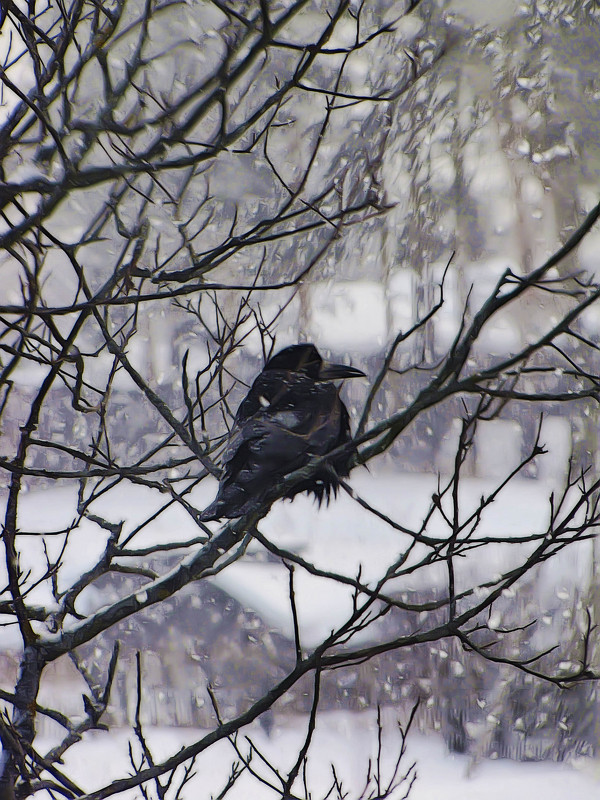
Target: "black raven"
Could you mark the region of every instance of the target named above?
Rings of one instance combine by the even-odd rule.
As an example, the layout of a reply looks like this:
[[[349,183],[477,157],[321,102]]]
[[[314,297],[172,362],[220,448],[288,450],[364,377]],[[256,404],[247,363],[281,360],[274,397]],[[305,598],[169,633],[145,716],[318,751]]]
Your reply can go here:
[[[307,464],[313,457],[324,455],[351,440],[348,411],[339,396],[338,389],[331,381],[365,375],[359,370],[348,366],[324,362],[313,344],[300,344],[285,348],[270,358],[238,409],[227,445],[222,456],[223,470],[216,499],[201,514],[201,520],[238,517],[258,507],[269,490],[286,475]],[[320,503],[338,490],[338,478],[348,474],[350,454],[344,453],[333,458],[330,465],[320,470],[288,491],[284,496],[290,498],[304,491],[311,491]]]

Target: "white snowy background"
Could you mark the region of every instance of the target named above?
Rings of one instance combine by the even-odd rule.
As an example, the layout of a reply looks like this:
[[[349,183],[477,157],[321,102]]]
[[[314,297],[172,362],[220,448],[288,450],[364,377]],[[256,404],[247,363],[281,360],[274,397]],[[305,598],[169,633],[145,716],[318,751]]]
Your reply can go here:
[[[456,237],[471,229],[472,216],[452,207],[458,172],[447,114],[440,113],[423,132],[414,161],[407,163],[405,130],[411,120],[397,119],[397,139],[384,156],[385,195],[397,205],[387,217],[387,234],[351,254],[343,270],[334,258],[301,300],[292,301],[277,325],[279,346],[297,340],[299,328],[324,351],[349,355],[357,366],[380,353],[395,331],[411,326],[416,317],[415,297],[421,276],[415,252],[395,253],[392,232],[421,224],[409,193],[413,179],[449,208],[436,219],[437,250],[421,253],[433,280],[440,277]],[[467,193],[486,239],[485,256],[464,255],[447,275],[447,302],[435,323],[435,353],[443,351],[456,332],[464,302],[464,287],[474,283],[473,304],[485,298],[504,269],[523,270],[523,249],[536,264],[555,249],[560,237],[549,182],[540,178],[539,166],[558,170],[563,160],[578,154],[569,131],[551,147],[537,148],[536,138],[541,122],[528,103],[538,84],[525,72],[513,76],[519,91],[508,104],[510,120],[489,114],[486,125],[469,135],[459,160]],[[563,800],[568,794],[586,800],[600,796],[600,768],[594,759],[579,759],[569,764],[519,764],[502,760],[471,763],[468,756],[450,755],[439,737],[412,732],[404,767],[416,760],[418,779],[410,796],[415,800],[523,800],[543,791],[545,800]],[[360,567],[363,581],[375,582],[406,542],[342,492],[334,504],[318,510],[307,497],[275,506],[261,528],[276,543],[323,567],[355,577]],[[537,463],[535,476],[514,480],[483,520],[481,531],[491,536],[519,536],[543,530],[549,517],[549,493],[560,488],[575,439],[570,419],[552,414],[544,422],[542,439],[551,452]],[[374,714],[341,712],[322,713],[311,752],[310,775],[316,793],[328,785],[333,761],[345,786],[355,795],[364,780],[376,737]],[[293,636],[286,571],[282,566],[251,559],[259,548],[252,544],[248,556],[214,578],[214,583],[287,637]],[[377,508],[408,525],[418,525],[436,490],[437,478],[396,464],[369,473],[357,469],[350,483]],[[498,478],[517,463],[523,448],[523,428],[512,419],[482,426],[472,476],[462,482],[462,507],[467,514]],[[309,647],[345,619],[353,603],[350,589],[298,570],[296,587],[301,639]],[[88,791],[124,774],[128,767],[126,752],[132,731],[123,729],[106,734],[95,732],[65,757],[65,770]],[[592,577],[593,544],[587,541],[547,563],[536,578],[540,610],[588,588]],[[131,360],[146,367],[157,387],[178,379],[180,352],[172,320],[160,315],[142,323],[144,334],[131,345]],[[65,529],[75,517],[75,489],[66,487],[49,490],[34,489],[24,496],[19,509],[19,529],[30,533]],[[222,157],[212,174],[211,186],[223,202],[248,200],[247,208],[270,191],[258,165]],[[57,581],[62,590],[96,562],[106,543],[106,532],[84,519],[70,536]],[[152,490],[122,484],[102,498],[102,515],[114,522],[124,521],[124,535],[161,506],[162,498]],[[270,737],[258,725],[247,731],[260,748],[282,763],[297,751],[307,722],[304,718],[277,716]],[[459,88],[441,75],[433,106],[455,91],[459,100],[452,116],[467,131],[469,114],[489,89],[491,69],[477,73],[472,64]],[[517,0],[489,3],[455,0],[447,9],[475,25],[491,24],[499,39],[523,10]],[[528,549],[498,545],[460,561],[459,581],[481,583],[521,558]],[[199,530],[179,507],[173,506],[134,538],[137,547],[195,537]],[[219,791],[234,754],[226,742],[199,759],[189,796],[207,797]],[[521,344],[522,330],[518,319],[498,317],[479,343],[481,353],[492,355],[512,352]],[[201,730],[156,728],[147,732],[157,759],[202,735]],[[598,165],[590,159],[585,177],[573,181],[578,209],[588,209],[598,198]],[[46,562],[41,537],[29,537],[20,564],[32,583],[45,572]],[[593,275],[600,271],[600,233],[593,231],[578,250],[579,264]],[[451,465],[458,432],[455,423],[437,444],[436,461],[442,471]],[[407,590],[442,587],[445,576],[435,567],[406,580]],[[25,365],[12,376],[19,387],[36,387],[43,377],[43,369]],[[262,800],[270,791],[243,777],[231,796]],[[91,586],[78,599],[79,612],[91,614],[103,605],[103,595]],[[214,496],[215,484],[208,481],[190,496],[196,508],[203,508]],[[395,756],[397,741],[393,719],[386,709],[386,759]],[[16,651],[20,645],[16,630],[1,628],[0,651]],[[600,311],[591,308],[584,318],[584,331],[592,337],[600,334]],[[28,599],[52,608],[53,601],[47,582],[38,585]],[[0,290],[5,301],[18,300],[18,278],[15,273]],[[262,349],[257,335],[245,340],[246,356],[258,358]],[[405,20],[401,33],[410,44],[421,26]],[[45,536],[49,556],[56,556],[63,537]],[[358,92],[368,65],[357,60],[353,68]],[[262,303],[264,317],[276,316],[282,300]],[[510,152],[500,144],[507,125],[515,131]],[[109,360],[101,356],[91,366],[100,375],[109,369]],[[131,383],[123,373],[115,380],[115,389],[129,391]],[[202,365],[203,351],[200,346],[189,356],[197,368]],[[161,210],[151,222],[169,228]],[[534,312],[545,319],[552,311],[551,304]],[[442,521],[433,519],[431,531],[443,533]],[[50,742],[37,738],[35,745],[42,752]],[[21,164],[22,176],[37,167]],[[362,112],[358,106],[352,113],[359,120]],[[0,585],[7,578],[0,567]]]
[[[533,791],[544,791],[548,800],[562,800],[568,790],[587,800],[600,791],[600,768],[593,759],[579,758],[567,764],[484,761],[449,753],[440,737],[411,732],[403,769],[416,760],[418,777],[411,794],[412,800],[497,799],[529,800]],[[293,550],[320,567],[355,577],[360,566],[364,582],[375,582],[404,545],[403,538],[343,494],[333,504],[320,510],[306,497],[276,504],[260,528],[278,545]],[[345,787],[354,792],[365,780],[369,756],[373,759],[376,740],[375,713],[338,712],[321,714],[311,751],[309,776],[315,795],[329,784],[332,762]],[[245,607],[253,608],[272,628],[292,639],[293,631],[288,595],[288,572],[278,563],[257,563],[249,558],[235,563],[212,580]],[[434,476],[390,472],[370,475],[365,469],[354,472],[351,485],[372,505],[408,525],[415,525],[422,519],[437,485]],[[346,618],[352,607],[351,588],[297,571],[296,594],[301,638],[306,647],[317,643]],[[548,522],[550,483],[538,480],[517,480],[500,496],[499,507],[483,518],[481,533],[489,536],[524,535],[542,530]],[[90,734],[65,758],[68,774],[88,792],[124,774],[128,767],[127,742],[135,739],[128,728]],[[536,579],[540,608],[572,596],[575,589],[584,590],[590,581],[591,542],[584,542],[546,564]],[[20,507],[20,528],[29,532],[59,530],[72,522],[75,496],[69,488],[28,493]],[[157,494],[142,487],[118,487],[102,500],[103,515],[111,521],[124,521],[124,536],[160,507]],[[70,536],[58,585],[67,586],[95,562],[106,544],[106,533],[85,519]],[[263,752],[284,766],[301,742],[307,718],[276,714],[270,736],[256,723],[245,732]],[[156,517],[131,543],[140,547],[177,539],[183,541],[197,535],[197,528],[177,505]],[[235,755],[229,743],[222,743],[198,760],[195,779],[188,789],[191,796],[205,796],[218,791]],[[467,582],[483,581],[521,559],[528,546],[495,545],[482,560],[478,551],[462,561],[460,575]],[[165,757],[204,734],[199,729],[148,729],[146,733],[157,758]],[[384,758],[388,770],[398,751],[395,710],[388,706],[383,713],[385,737]],[[41,539],[33,536],[21,566],[30,571],[32,581],[46,569]],[[465,515],[493,485],[491,481],[472,479],[464,481],[462,503]],[[230,796],[262,800],[272,794],[245,775]],[[436,567],[417,580],[407,578],[406,589],[444,585],[444,576]],[[103,597],[93,586],[82,594],[79,611],[88,614],[103,606]],[[41,583],[29,600],[52,605],[47,585]],[[210,484],[191,497],[199,509],[213,496]],[[2,635],[3,648],[18,648],[18,637],[6,630]],[[39,736],[35,743],[42,752],[53,741]],[[51,553],[53,537],[44,537]]]

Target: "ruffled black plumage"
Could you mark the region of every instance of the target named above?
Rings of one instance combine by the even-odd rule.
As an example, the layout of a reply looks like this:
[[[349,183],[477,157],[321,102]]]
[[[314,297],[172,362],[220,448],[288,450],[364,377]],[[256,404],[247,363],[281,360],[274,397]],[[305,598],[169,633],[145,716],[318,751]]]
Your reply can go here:
[[[365,375],[354,368],[324,362],[313,345],[297,345],[284,349],[270,359],[241,404],[236,415],[229,440],[222,456],[223,471],[216,500],[200,515],[203,520],[237,517],[254,509],[261,503],[267,492],[285,476],[307,464],[313,457],[324,455],[351,440],[348,412],[332,380]],[[344,453],[333,458],[327,468],[320,470],[285,493],[284,497],[291,498],[304,491],[312,492],[320,503],[336,493],[339,485],[338,478],[348,474],[350,454]]]

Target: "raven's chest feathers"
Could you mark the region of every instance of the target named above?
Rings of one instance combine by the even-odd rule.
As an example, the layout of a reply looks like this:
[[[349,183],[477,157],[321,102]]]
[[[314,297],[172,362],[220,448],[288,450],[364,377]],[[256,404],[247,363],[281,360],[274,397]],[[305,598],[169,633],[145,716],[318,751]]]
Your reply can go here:
[[[234,432],[223,454],[223,461],[227,472],[235,471],[243,454],[253,462],[252,466],[256,468],[258,460],[270,472],[277,473],[285,463],[285,472],[289,472],[307,462],[312,455],[323,455],[348,440],[350,435],[348,415],[333,384],[328,382],[317,382],[301,374],[272,370],[258,376],[250,391],[238,410],[233,427]]]

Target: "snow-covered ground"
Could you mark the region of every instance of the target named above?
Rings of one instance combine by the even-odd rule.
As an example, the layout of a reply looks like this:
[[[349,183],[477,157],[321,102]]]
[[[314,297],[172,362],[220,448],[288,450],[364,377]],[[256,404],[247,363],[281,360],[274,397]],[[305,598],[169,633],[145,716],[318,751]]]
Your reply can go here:
[[[449,754],[440,738],[410,733],[406,755],[402,762],[404,772],[416,761],[417,778],[410,796],[410,800],[532,800],[536,792],[543,793],[544,800],[564,800],[568,797],[580,800],[592,800],[600,795],[600,766],[594,762],[582,760],[574,765],[547,763],[517,763],[504,760],[486,761],[472,766],[468,757]],[[333,763],[349,800],[358,797],[365,784],[368,760],[376,755],[376,729],[374,713],[329,712],[321,715],[311,748],[308,775],[313,798],[323,797],[331,781]],[[119,731],[106,734],[96,731],[66,757],[64,770],[81,788],[90,791],[126,774],[128,770],[127,742],[134,739],[132,732]],[[302,743],[307,719],[295,717],[277,721],[269,738],[258,725],[245,731],[260,751],[280,767],[290,768]],[[217,745],[197,761],[194,777],[182,797],[204,800],[218,794],[226,781],[235,753],[231,745],[225,742]],[[148,729],[147,734],[156,759],[164,758],[201,737],[202,731],[187,729]],[[228,796],[232,800],[267,800],[276,796],[273,791],[244,774]],[[394,729],[394,720],[386,716],[384,725],[383,780],[389,779],[391,766],[397,757],[399,738]],[[255,755],[252,765],[272,781],[274,778]],[[405,783],[392,797],[402,798],[406,787]],[[240,736],[240,747],[247,753],[247,742]],[[297,787],[302,797],[300,782]]]
[[[276,504],[259,527],[276,545],[295,552],[319,567],[355,578],[360,569],[362,581],[375,583],[411,541],[342,492],[329,506],[319,509],[307,495]],[[264,549],[256,541],[249,547],[249,554],[217,575],[213,581],[245,606],[253,609],[271,626],[293,639],[292,619],[288,591],[289,574],[282,564],[257,560],[252,556]],[[352,486],[361,497],[405,527],[417,530],[438,488],[436,476],[387,472],[377,474],[358,469],[352,475]],[[507,486],[494,504],[483,513],[478,535],[507,538],[543,532],[548,524],[551,483],[520,478]],[[295,590],[303,643],[308,647],[323,638],[352,611],[352,588],[298,569]],[[568,549],[547,564],[536,578],[540,608],[551,607],[558,595],[563,601],[588,585],[592,567],[592,541],[586,541]],[[124,522],[121,540],[168,502],[165,496],[147,488],[122,483],[91,506],[91,511],[114,523]],[[19,529],[25,532],[50,532],[68,528],[76,517],[76,489],[62,488],[23,495],[19,509]],[[533,544],[490,544],[461,559],[456,568],[457,590],[481,583],[520,563],[533,548]],[[107,541],[107,531],[85,518],[70,531],[57,581],[62,592],[99,559]],[[171,541],[184,541],[199,536],[198,527],[182,508],[172,504],[140,530],[127,545],[133,549]],[[19,537],[21,569],[29,574],[28,583],[34,584],[47,570],[42,536]],[[394,591],[443,588],[446,575],[444,564],[433,564],[394,581]],[[461,483],[461,518],[466,518],[496,485],[492,480],[466,479]],[[92,585],[78,599],[79,613],[91,613],[107,601]],[[210,501],[217,484],[206,482],[187,498],[200,510]],[[30,592],[29,601],[53,606],[50,581],[44,580]],[[451,533],[440,513],[433,513],[426,533],[443,538]],[[64,534],[43,536],[50,557],[57,557],[65,541]],[[7,630],[0,633],[0,650],[16,646]],[[413,562],[424,555],[421,545],[412,551]]]
[[[544,791],[544,800],[562,800],[569,795],[586,800],[600,796],[600,766],[587,759],[571,765],[486,761],[472,765],[467,757],[449,755],[441,738],[412,733],[405,768],[416,760],[418,776],[411,800],[530,800],[534,791]],[[355,577],[360,566],[363,581],[375,581],[406,545],[405,537],[342,493],[329,507],[319,510],[307,496],[276,504],[260,529],[279,545],[322,567]],[[323,713],[312,747],[310,774],[314,797],[325,796],[333,761],[350,799],[360,794],[365,782],[368,756],[374,754],[376,731],[373,713],[354,714],[342,711]],[[244,605],[257,611],[267,624],[291,637],[292,632],[287,583],[289,575],[283,566],[255,558],[262,546],[252,543],[249,554],[214,577],[215,582]],[[381,511],[408,527],[418,526],[438,485],[436,477],[393,472],[376,475],[357,469],[351,480],[356,491]],[[521,479],[509,485],[495,506],[483,515],[481,532],[488,536],[511,537],[543,531],[548,521],[550,483]],[[303,645],[308,648],[344,620],[351,608],[351,590],[335,582],[296,570],[296,595]],[[64,772],[88,791],[128,773],[127,744],[131,732],[115,729],[109,734],[94,732],[67,754]],[[591,541],[565,551],[546,565],[538,580],[540,607],[557,595],[566,597],[586,585],[591,569]],[[56,531],[70,524],[75,515],[75,492],[67,488],[23,495],[18,524],[23,532]],[[155,513],[165,501],[157,492],[124,484],[103,497],[92,510],[112,522],[124,521],[123,538]],[[93,564],[105,545],[107,532],[87,519],[70,533],[58,581],[62,590]],[[257,724],[248,731],[259,748],[289,769],[302,740],[306,719],[277,716],[270,738]],[[233,757],[231,746],[222,742],[199,759],[195,778],[183,797],[203,799],[220,793]],[[129,548],[176,540],[183,541],[198,536],[198,529],[183,509],[172,505],[131,540]],[[474,583],[509,567],[532,546],[495,544],[460,561],[460,579]],[[159,759],[177,751],[182,744],[201,738],[202,732],[187,729],[154,729],[147,731]],[[36,581],[45,567],[41,537],[21,537],[23,570],[31,570],[30,581]],[[493,482],[469,478],[462,483],[463,514],[468,514],[493,487]],[[243,776],[229,797],[257,800],[274,796],[267,788]],[[444,578],[435,568],[403,579],[407,588],[428,588]],[[393,721],[386,717],[386,758],[395,759],[398,744]],[[90,613],[106,600],[92,586],[78,609]],[[191,497],[198,509],[210,502],[215,486],[208,483]],[[30,596],[31,601],[52,603],[48,586],[40,584]],[[15,647],[16,639],[7,628],[0,629],[0,650]],[[63,534],[45,537],[51,554],[64,544]],[[434,514],[429,531],[434,535],[443,535],[444,521]],[[36,740],[37,751],[43,752],[50,743]]]

